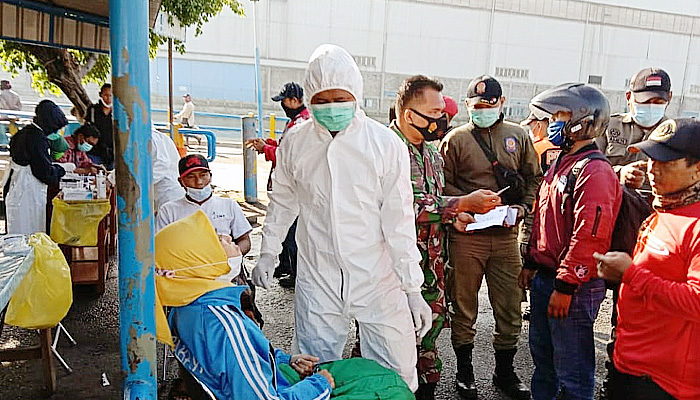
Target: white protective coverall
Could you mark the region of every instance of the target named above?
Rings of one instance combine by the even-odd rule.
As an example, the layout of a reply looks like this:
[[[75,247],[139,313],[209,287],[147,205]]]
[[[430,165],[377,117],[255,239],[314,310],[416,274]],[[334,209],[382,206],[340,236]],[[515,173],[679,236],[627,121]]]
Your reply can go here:
[[[152,134],[153,179],[155,198],[155,208],[156,212],[164,203],[179,199],[185,196],[185,192],[178,180],[178,164],[180,157],[176,147],[174,143],[167,134],[162,133],[153,128]]]
[[[298,269],[295,294],[295,331],[292,352],[317,355],[321,362],[341,359],[350,320],[354,319],[359,323],[362,355],[396,371],[415,392],[418,385],[416,369],[416,336],[406,294],[420,292],[424,277],[419,264],[421,258],[417,247],[409,157],[401,140],[386,127],[371,119],[361,110],[363,83],[360,72],[352,57],[342,48],[332,45],[321,45],[312,55],[305,75],[305,91],[310,99],[320,92],[330,89],[345,89],[355,97],[357,108],[351,124],[334,137],[313,118],[290,129],[278,149],[269,207],[264,227],[259,268],[271,268],[282,248],[281,244],[297,214]]]

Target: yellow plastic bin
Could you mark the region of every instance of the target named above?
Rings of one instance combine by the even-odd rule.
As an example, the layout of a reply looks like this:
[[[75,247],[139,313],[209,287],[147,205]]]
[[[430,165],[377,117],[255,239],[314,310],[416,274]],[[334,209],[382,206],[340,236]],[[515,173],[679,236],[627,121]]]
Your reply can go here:
[[[70,201],[65,201],[55,197],[52,201],[53,205],[53,209],[51,223],[51,237],[56,243],[73,246],[96,246],[98,241],[97,235],[100,221],[109,213],[111,208],[109,199]]]

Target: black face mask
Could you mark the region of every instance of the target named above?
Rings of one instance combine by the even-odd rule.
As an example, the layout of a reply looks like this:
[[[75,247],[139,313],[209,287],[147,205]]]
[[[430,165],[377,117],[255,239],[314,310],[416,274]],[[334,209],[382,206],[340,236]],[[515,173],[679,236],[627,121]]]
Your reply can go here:
[[[410,108],[410,110],[429,122],[426,127],[419,127],[414,124],[409,124],[414,128],[419,131],[426,141],[432,141],[440,139],[443,137],[448,128],[448,121],[447,116],[444,112],[439,118],[433,118],[425,115],[419,112],[414,109]]]
[[[293,119],[303,111],[306,108],[303,104],[301,107],[294,109],[288,107],[283,104],[281,104],[286,116],[291,119]]]

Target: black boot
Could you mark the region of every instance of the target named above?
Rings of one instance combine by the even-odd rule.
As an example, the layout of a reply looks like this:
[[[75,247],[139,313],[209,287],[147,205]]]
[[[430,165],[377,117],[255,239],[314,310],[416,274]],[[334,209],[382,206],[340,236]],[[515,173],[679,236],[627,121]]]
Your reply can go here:
[[[424,383],[419,385],[418,389],[415,394],[416,400],[435,400],[435,395],[436,383]]]
[[[518,349],[512,349],[508,350],[496,350],[495,354],[496,366],[495,372],[493,376],[493,384],[502,391],[509,397],[516,400],[530,400],[530,392],[527,387],[523,384],[514,372],[513,363],[513,359]]]
[[[472,362],[472,351],[475,345],[471,344],[456,347],[455,351],[457,362],[456,388],[459,395],[463,398],[469,400],[477,400],[477,388],[476,388]]]
[[[295,284],[296,276],[292,274],[288,274],[280,277],[278,281],[280,286],[284,288],[295,288]]]

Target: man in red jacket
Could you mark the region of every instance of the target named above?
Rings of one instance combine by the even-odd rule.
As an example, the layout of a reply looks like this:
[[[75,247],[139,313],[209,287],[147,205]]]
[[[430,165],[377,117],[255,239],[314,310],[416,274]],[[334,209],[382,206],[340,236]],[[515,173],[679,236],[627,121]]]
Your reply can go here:
[[[298,84],[294,82],[290,82],[285,85],[278,95],[272,97],[272,101],[280,102],[285,114],[289,119],[282,133],[282,137],[294,126],[310,118],[309,112],[303,102],[303,88]],[[254,139],[250,139],[246,142],[246,146],[255,148],[258,153],[265,154],[266,161],[271,161],[273,169],[276,165],[276,150],[279,145],[279,141],[272,139],[265,140],[258,138]],[[272,180],[268,180],[268,190],[271,190],[270,184]]]
[[[613,356],[614,366],[611,382],[610,399],[640,399],[644,400],[671,399],[700,399],[700,122],[689,118],[662,122],[651,134],[648,140],[629,146],[630,151],[640,151],[649,157],[647,171],[653,192],[655,213],[645,221],[641,228],[633,258],[625,253],[615,252],[593,255],[599,262],[598,269],[600,277],[621,283],[618,304],[617,338]]]
[[[303,102],[303,88],[298,83],[290,82],[285,84],[280,93],[276,96],[272,97],[272,101],[281,102],[281,106],[289,120],[284,129],[282,137],[292,128],[310,118],[309,112]],[[293,288],[295,285],[297,267],[297,248],[295,240],[296,221],[291,227],[283,244],[282,252],[280,255],[280,263],[274,273],[275,277],[279,277],[279,284],[284,287]],[[267,190],[272,191],[272,172],[276,165],[276,152],[282,138],[278,140],[269,138],[265,140],[258,138],[247,140],[246,146],[255,148],[258,153],[265,154],[265,159],[272,162],[272,168],[268,182]]]
[[[610,245],[612,231],[621,202],[621,186],[610,164],[605,159],[590,159],[593,154],[602,155],[591,140],[604,133],[610,117],[609,104],[603,93],[594,87],[582,84],[564,84],[541,93],[530,102],[533,109],[551,114],[547,138],[563,151],[545,175],[535,207],[532,233],[524,266],[520,276],[520,285],[531,290],[530,349],[535,368],[531,383],[531,392],[534,399],[554,399],[560,391],[564,399],[593,399],[594,391],[595,353],[593,333],[593,325],[600,304],[605,296],[605,282],[597,277],[593,252],[606,252]]]

